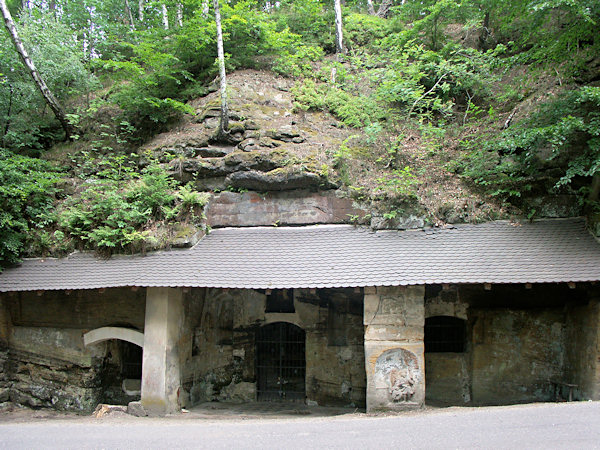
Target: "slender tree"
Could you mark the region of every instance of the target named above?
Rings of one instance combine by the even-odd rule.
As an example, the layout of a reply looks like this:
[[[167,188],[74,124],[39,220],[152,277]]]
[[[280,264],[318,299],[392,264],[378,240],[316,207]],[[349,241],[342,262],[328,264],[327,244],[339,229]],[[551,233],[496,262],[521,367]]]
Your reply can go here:
[[[163,28],[166,30],[170,29],[169,28],[169,23],[167,7],[165,3],[162,3],[161,8],[162,14]]]
[[[183,5],[181,2],[177,2],[176,7],[176,12],[177,24],[179,27],[183,27]]]
[[[336,35],[336,53],[340,54],[344,53],[343,38],[342,24],[342,20],[341,1],[339,0],[334,0],[335,17]]]
[[[5,24],[16,50],[41,94],[61,125],[65,132],[65,138],[70,140],[75,131],[73,127],[67,119],[64,109],[50,90],[36,68],[33,62],[23,44],[19,36],[15,25],[5,0],[0,0],[0,8]]]
[[[126,11],[130,24],[130,29],[133,31],[135,31],[135,25],[132,13],[128,0],[125,0],[125,7]]]
[[[138,5],[138,17],[140,22],[143,22],[144,20],[144,16],[145,0],[139,0]]]
[[[374,15],[376,14],[372,0],[367,0],[367,4],[368,12],[370,15]]]
[[[220,84],[221,108],[221,114],[218,134],[221,139],[226,136],[228,128],[229,116],[227,94],[226,90],[227,86],[223,45],[223,38],[221,22],[221,18],[219,4],[219,0],[213,0],[213,4],[215,12],[215,16],[217,36],[218,66],[219,64]]]

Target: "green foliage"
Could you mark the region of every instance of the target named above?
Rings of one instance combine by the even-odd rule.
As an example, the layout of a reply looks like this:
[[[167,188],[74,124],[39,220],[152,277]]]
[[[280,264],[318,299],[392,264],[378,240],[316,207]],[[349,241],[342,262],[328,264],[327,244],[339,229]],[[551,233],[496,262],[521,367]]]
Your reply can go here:
[[[407,166],[400,169],[395,169],[390,173],[378,178],[375,193],[389,199],[398,199],[402,198],[407,199],[415,198],[415,193],[414,188],[417,182],[416,176],[412,173],[412,169]]]
[[[281,3],[280,7],[275,10],[273,15],[277,23],[280,30],[287,28],[294,34],[302,36],[302,40],[306,45],[319,47],[323,48],[326,52],[331,53],[335,52],[335,31],[333,25],[334,21],[333,2],[327,10],[325,7],[329,3],[325,3],[320,0],[288,0]]]
[[[448,44],[438,51],[429,50],[413,40],[394,47],[395,36],[390,36],[388,44],[393,48],[387,55],[388,59],[384,68],[372,70],[372,79],[378,82],[378,97],[384,101],[392,104],[401,105],[411,113],[447,115],[451,113],[458,99],[471,98],[467,101],[486,99],[490,93],[490,83],[498,78],[491,71],[492,58],[489,54],[480,52],[474,49],[465,49],[453,43]]]
[[[327,110],[347,125],[356,128],[370,124],[374,122],[386,120],[386,115],[384,111],[372,98],[361,96],[353,95],[338,87],[327,84],[322,84],[306,78],[303,83],[295,85],[292,90],[295,100],[295,105],[298,109],[305,110]]]
[[[344,17],[344,37],[346,45],[352,49],[362,48],[360,47],[372,48],[383,38],[389,33],[390,29],[389,21],[376,16],[354,13]]]
[[[79,198],[72,197],[66,201],[58,216],[58,223],[60,231],[75,239],[81,247],[106,252],[129,250],[143,250],[147,245],[156,243],[150,230],[157,221],[167,222],[188,219],[199,208],[203,207],[208,198],[206,194],[193,192],[189,186],[176,189],[175,182],[160,165],[152,163],[139,174],[122,170],[122,162],[119,157],[107,158],[108,168],[98,175],[102,175],[90,181]]]
[[[15,150],[31,150],[38,152],[47,148],[62,137],[61,127],[52,114],[46,111],[46,104],[19,58],[5,29],[1,26],[0,33],[0,146]],[[35,10],[35,14],[23,15],[18,26],[18,32],[36,67],[50,89],[60,102],[65,102],[70,97],[83,94],[98,86],[96,79],[89,73],[82,62],[82,54],[71,31],[51,16]]]
[[[280,56],[274,61],[273,70],[278,74],[295,77],[312,75],[313,67],[311,63],[320,60],[323,56],[323,50],[319,47],[302,45],[298,45],[290,50],[284,48],[280,52]]]
[[[12,264],[18,261],[25,247],[25,241],[34,230],[51,224],[53,220],[52,210],[54,199],[54,194],[58,191],[56,184],[60,179],[60,173],[50,164],[42,160],[16,155],[0,148],[0,267]]]
[[[530,117],[507,130],[498,138],[492,139],[480,150],[471,150],[466,157],[463,166],[465,175],[484,187],[494,195],[511,196],[520,196],[522,191],[531,189],[536,185],[550,182],[550,187],[556,189],[567,186],[580,187],[581,183],[600,172],[600,88],[588,86],[566,92],[555,99],[543,105]]]
[[[533,62],[541,64],[552,62],[564,63],[564,72],[577,76],[587,71],[589,60],[597,55],[600,49],[600,40],[597,32],[600,21],[600,2],[580,0],[536,0],[532,2],[521,1],[513,2],[506,1],[493,3],[488,7],[497,21],[498,36],[507,41],[515,41],[515,46],[520,52],[513,55],[513,62]]]

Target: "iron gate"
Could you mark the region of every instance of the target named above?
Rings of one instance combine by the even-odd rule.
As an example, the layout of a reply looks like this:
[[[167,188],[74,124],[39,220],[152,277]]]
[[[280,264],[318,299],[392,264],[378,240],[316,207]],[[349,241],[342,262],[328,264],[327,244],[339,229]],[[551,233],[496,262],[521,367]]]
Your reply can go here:
[[[293,401],[303,402],[305,398],[305,372],[306,368],[305,351],[305,331],[292,323],[277,322],[266,325],[258,330],[256,338],[257,372],[257,400],[262,401]]]

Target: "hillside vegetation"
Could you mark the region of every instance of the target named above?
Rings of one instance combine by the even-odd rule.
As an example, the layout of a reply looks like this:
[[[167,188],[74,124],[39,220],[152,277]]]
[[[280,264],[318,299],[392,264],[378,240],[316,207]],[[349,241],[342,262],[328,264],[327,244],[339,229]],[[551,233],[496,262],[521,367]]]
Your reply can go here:
[[[226,134],[219,133],[220,109],[216,32],[212,3],[197,1],[56,0],[52,1],[7,2],[23,42],[43,79],[64,109],[74,132],[67,135],[39,93],[4,28],[0,33],[0,266],[12,265],[24,256],[61,255],[80,248],[105,253],[142,251],[170,246],[183,236],[204,228],[203,208],[215,192],[293,188],[338,189],[371,213],[365,218],[349,218],[376,227],[400,228],[414,224],[441,226],[450,223],[587,215],[592,229],[600,236],[600,37],[600,1],[560,0],[507,1],[469,0],[411,1],[375,3],[349,0],[342,4],[344,50],[336,52],[334,1],[290,0],[274,3],[249,0],[220,2],[231,117]]]

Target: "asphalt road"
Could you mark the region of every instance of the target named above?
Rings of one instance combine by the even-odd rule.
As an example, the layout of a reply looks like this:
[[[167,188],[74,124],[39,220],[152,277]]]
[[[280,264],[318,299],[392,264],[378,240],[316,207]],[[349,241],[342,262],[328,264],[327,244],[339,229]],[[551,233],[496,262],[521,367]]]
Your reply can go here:
[[[503,407],[469,408],[453,408],[392,416],[378,417],[356,415],[322,418],[226,419],[203,419],[170,417],[162,419],[123,417],[107,417],[103,419],[84,418],[0,423],[0,448],[59,448],[63,449],[114,448],[211,448],[310,449],[333,448],[375,448],[380,449],[403,448],[511,448],[566,448],[571,449],[600,448],[600,402],[580,402],[582,403],[540,404]]]

